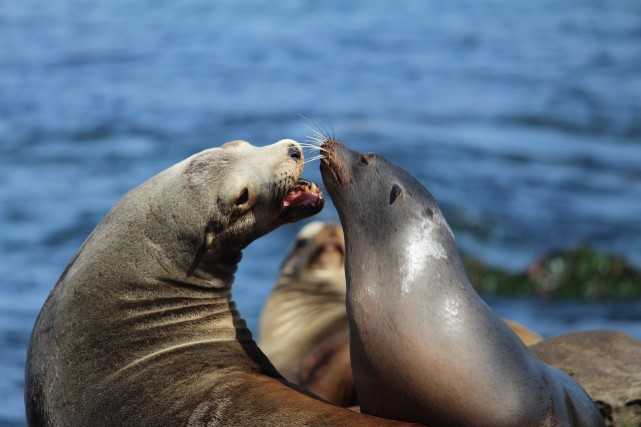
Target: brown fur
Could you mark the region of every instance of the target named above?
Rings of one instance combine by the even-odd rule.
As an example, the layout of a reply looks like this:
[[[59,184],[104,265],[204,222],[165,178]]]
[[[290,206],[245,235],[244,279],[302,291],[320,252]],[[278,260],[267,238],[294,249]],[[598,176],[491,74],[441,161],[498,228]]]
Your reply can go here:
[[[298,384],[330,402],[343,406],[356,404],[356,392],[350,365],[348,323],[345,301],[346,290],[344,264],[345,245],[342,227],[338,224],[316,221],[307,225],[298,233],[291,251],[284,260],[279,277],[266,303],[261,315],[260,332],[261,340],[259,345],[277,369],[285,378]],[[538,334],[513,321],[505,319],[509,327],[528,345],[541,339]]]
[[[298,234],[291,251],[284,261],[277,281],[262,311],[260,321],[260,340],[259,345],[281,374],[290,381],[294,381],[303,360],[317,344],[337,331],[346,330],[348,321],[345,310],[345,278],[343,265],[344,253],[344,241],[342,228],[336,224],[314,221],[303,228]]]
[[[87,239],[60,278],[41,311],[33,331],[28,352],[25,394],[28,424],[32,426],[200,425],[388,425],[389,421],[369,417],[329,405],[289,384],[280,376],[254,342],[231,297],[231,287],[243,247],[282,224],[317,212],[284,215],[280,203],[299,177],[303,167],[302,148],[295,141],[285,140],[260,149],[240,140],[201,152],[153,177],[123,197]]]

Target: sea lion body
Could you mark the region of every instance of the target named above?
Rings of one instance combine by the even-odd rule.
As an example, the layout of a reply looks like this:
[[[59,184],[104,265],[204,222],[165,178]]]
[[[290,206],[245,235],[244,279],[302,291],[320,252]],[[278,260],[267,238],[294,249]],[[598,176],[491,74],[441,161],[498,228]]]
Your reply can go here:
[[[542,341],[543,337],[539,334],[519,323],[515,321],[508,319],[503,318],[503,320],[508,326],[521,340],[526,346],[532,345]]]
[[[231,297],[231,287],[243,247],[282,224],[317,213],[323,205],[319,195],[296,184],[303,167],[302,150],[296,141],[284,140],[266,147],[255,147],[243,141],[235,141],[218,148],[203,151],[153,177],[123,197],[87,239],[67,267],[45,303],[34,326],[27,357],[25,399],[29,426],[198,425],[291,425],[299,422],[311,425],[366,425],[386,422],[332,406],[300,392],[280,376],[254,342]]]
[[[338,224],[315,221],[306,225],[298,234],[292,250],[283,263],[278,279],[263,308],[260,320],[260,339],[259,346],[282,375],[288,380],[294,382],[303,360],[315,346],[337,331],[347,330],[348,324],[345,308],[345,278],[343,265],[344,251],[344,239],[342,229]]]
[[[483,301],[471,286],[463,269],[453,235],[432,195],[407,172],[378,155],[358,153],[329,138],[322,146],[321,171],[325,185],[338,211],[345,235],[346,245],[347,307],[350,324],[350,348],[354,378],[362,412],[388,418],[419,422],[434,426],[525,426],[550,425],[599,426],[604,421],[594,404],[580,386],[568,376],[538,360],[512,331]]]
[[[315,221],[306,225],[297,235],[290,252],[283,262],[279,276],[261,314],[259,346],[278,370],[286,379],[299,385],[324,399],[341,406],[350,406],[358,403],[350,364],[348,322],[345,303],[346,289],[344,263],[345,244],[342,227],[338,224]],[[541,339],[538,334],[513,321],[504,319],[510,328],[528,345]]]
[[[303,359],[295,383],[328,401],[344,407],[357,405],[358,401],[351,366],[349,342],[349,329],[347,328],[332,335],[321,342]]]

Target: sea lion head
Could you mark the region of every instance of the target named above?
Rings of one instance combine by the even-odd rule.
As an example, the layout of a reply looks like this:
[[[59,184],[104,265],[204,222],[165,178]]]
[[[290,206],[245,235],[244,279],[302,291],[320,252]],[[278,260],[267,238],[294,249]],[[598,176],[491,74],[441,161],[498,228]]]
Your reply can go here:
[[[219,147],[206,150],[196,154],[153,178],[130,196],[138,203],[142,194],[148,200],[145,227],[148,231],[146,235],[181,269],[187,267],[188,275],[201,267],[234,274],[241,255],[241,250],[254,240],[283,224],[296,221],[318,213],[325,203],[320,190],[315,184],[300,179],[304,161],[301,147],[296,141],[285,139],[269,146],[257,147],[240,140],[229,142]]]
[[[187,167],[190,182],[194,188],[199,188],[205,193],[203,197],[212,208],[208,213],[210,222],[217,223],[215,227],[220,231],[222,225],[226,237],[235,239],[244,247],[250,242],[285,223],[294,222],[319,212],[323,208],[324,200],[317,186],[300,178],[303,167],[303,156],[301,146],[295,141],[286,139],[265,147],[255,147],[247,142],[238,140],[226,143],[218,149],[213,149],[193,158]]]
[[[384,278],[371,281],[388,280],[390,272],[397,271],[399,265],[403,274],[402,291],[407,293],[410,282],[417,281],[428,264],[436,265],[448,259],[451,254],[458,254],[452,232],[434,199],[427,189],[405,170],[375,153],[361,153],[350,149],[334,139],[328,139],[321,144],[324,157],[321,163],[321,172],[325,186],[334,203],[344,228],[347,245],[347,258],[370,256],[370,261],[350,263],[354,265],[372,265],[372,270],[359,272],[360,277]],[[346,266],[351,269],[349,261]]]
[[[345,246],[342,228],[339,224],[329,223],[318,221],[314,221],[304,226],[297,235],[292,248],[281,266],[281,276],[292,278],[298,281],[305,280],[331,279],[343,284],[342,288],[344,293],[344,258]]]

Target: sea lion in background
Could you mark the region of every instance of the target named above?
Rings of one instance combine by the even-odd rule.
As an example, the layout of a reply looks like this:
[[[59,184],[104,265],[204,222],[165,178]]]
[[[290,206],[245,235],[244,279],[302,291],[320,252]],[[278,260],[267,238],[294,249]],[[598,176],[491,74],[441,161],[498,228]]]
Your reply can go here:
[[[604,420],[593,402],[581,387],[567,375],[537,359],[473,289],[467,278],[451,231],[430,193],[407,172],[375,154],[362,154],[349,149],[335,140],[328,138],[322,144],[321,175],[339,215],[345,234],[346,247],[347,309],[350,325],[350,347],[353,375],[362,412],[388,418],[418,422],[434,426],[531,426],[535,425],[600,426]]]
[[[345,328],[319,343],[303,360],[299,371],[294,382],[324,399],[341,406],[352,406],[358,404],[354,379],[352,374],[349,347],[349,329]]]
[[[535,344],[543,340],[542,336],[519,323],[512,320],[503,318],[503,320],[507,325],[521,340],[527,346]]]
[[[302,360],[307,356],[316,345],[339,330],[347,330],[348,324],[345,308],[344,242],[342,228],[337,224],[316,221],[307,225],[298,233],[293,248],[283,263],[279,277],[261,313],[259,346],[282,375],[289,381],[294,381]]]
[[[25,394],[27,417],[30,426],[215,425],[259,425],[270,426],[313,425],[388,425],[391,421],[376,419],[325,403],[301,392],[284,380],[258,348],[231,298],[231,287],[243,247],[282,224],[309,216],[321,210],[323,201],[315,185],[299,180],[303,165],[302,149],[296,141],[284,140],[266,147],[255,147],[244,141],[236,141],[199,153],[164,171],[125,195],[88,237],[61,276],[44,305],[34,327],[27,356]]]

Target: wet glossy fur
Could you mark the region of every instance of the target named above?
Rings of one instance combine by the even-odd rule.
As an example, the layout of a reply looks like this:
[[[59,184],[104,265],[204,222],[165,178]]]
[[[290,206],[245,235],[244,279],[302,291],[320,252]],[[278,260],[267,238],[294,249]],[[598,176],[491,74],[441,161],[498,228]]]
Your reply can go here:
[[[350,323],[350,343],[352,367],[361,409],[364,413],[436,426],[528,426],[550,425],[597,426],[603,423],[601,415],[583,389],[568,376],[538,360],[521,341],[482,300],[470,285],[463,269],[452,233],[431,194],[407,172],[378,155],[357,153],[332,139],[322,145],[325,158],[321,165],[323,180],[338,212],[345,232],[346,248],[347,307]]]

